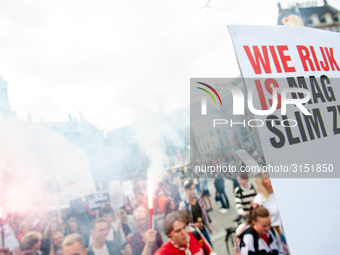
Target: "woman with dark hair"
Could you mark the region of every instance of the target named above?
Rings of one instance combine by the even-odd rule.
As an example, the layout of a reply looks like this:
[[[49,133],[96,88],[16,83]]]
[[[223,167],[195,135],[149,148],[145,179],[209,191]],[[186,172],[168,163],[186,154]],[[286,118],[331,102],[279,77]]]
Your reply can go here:
[[[89,235],[84,231],[76,218],[70,218],[68,221],[68,234],[77,233],[81,235],[84,239],[86,247],[88,247],[89,241]]]
[[[174,200],[175,199],[169,198],[168,199],[165,204],[164,215],[164,219],[165,219],[167,215],[174,211],[178,210],[178,208]]]
[[[124,209],[120,209],[116,211],[116,223],[120,226],[122,227],[124,233],[126,238],[130,237],[135,232],[136,228],[137,228],[136,223],[132,215],[128,215]]]
[[[279,235],[275,229],[276,228],[271,227],[271,220],[270,215],[268,210],[262,206],[258,206],[257,208],[251,208],[250,211],[248,220],[247,224],[250,226],[239,236],[240,240],[238,246],[240,255],[254,255],[258,254],[265,255],[269,254],[274,255],[283,254],[283,250],[280,239]]]
[[[130,202],[129,198],[125,196],[124,199],[124,205],[120,208],[123,209],[124,209],[128,215],[132,215],[133,214],[133,210],[134,210],[130,203]]]

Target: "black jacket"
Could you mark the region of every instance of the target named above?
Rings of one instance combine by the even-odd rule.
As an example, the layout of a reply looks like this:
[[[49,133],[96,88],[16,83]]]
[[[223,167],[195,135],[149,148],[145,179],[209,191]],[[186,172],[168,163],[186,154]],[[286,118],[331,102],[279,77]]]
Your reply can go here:
[[[115,241],[106,241],[106,244],[110,255],[121,255],[121,251],[124,250],[124,247],[119,243]],[[95,255],[94,251],[93,250],[91,246],[90,248],[89,246],[87,255]]]

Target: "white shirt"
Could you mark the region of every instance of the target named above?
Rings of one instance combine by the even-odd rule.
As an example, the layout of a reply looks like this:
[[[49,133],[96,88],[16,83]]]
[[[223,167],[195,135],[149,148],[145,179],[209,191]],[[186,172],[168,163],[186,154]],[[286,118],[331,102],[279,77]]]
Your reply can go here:
[[[255,197],[253,201],[253,204],[258,204],[264,207],[269,211],[271,219],[271,225],[274,226],[280,226],[280,215],[275,196],[273,193],[269,195],[267,200],[265,202],[264,198],[261,193],[258,193]]]
[[[115,223],[111,223],[110,231],[109,232],[106,239],[108,241],[114,241],[114,235],[114,231],[120,233],[120,240],[121,238],[120,242],[122,245],[126,242],[126,238],[124,233],[122,229],[116,224]],[[93,236],[91,235],[89,239],[89,246],[92,246],[93,242]],[[119,240],[115,240],[115,241],[119,242]]]
[[[120,233],[119,236],[120,234],[121,241],[120,239],[121,244],[124,244],[126,241],[125,235],[123,231],[119,226],[118,228],[118,225],[114,223],[111,223],[110,231],[109,232],[107,236],[106,240],[111,241],[115,240],[114,239],[114,231]],[[118,241],[117,239],[116,241]]]
[[[106,244],[100,249],[96,249],[92,247],[92,249],[95,255],[110,255]]]

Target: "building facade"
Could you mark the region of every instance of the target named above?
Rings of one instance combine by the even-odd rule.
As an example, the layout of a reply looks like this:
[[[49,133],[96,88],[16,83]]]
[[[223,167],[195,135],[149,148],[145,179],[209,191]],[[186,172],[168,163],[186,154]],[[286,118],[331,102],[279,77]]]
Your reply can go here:
[[[324,0],[324,4],[318,7],[317,2],[307,2],[302,4],[298,4],[292,5],[286,9],[281,8],[281,4],[278,3],[279,12],[278,17],[278,24],[283,26],[285,18],[291,15],[296,15],[300,17],[305,27],[309,27],[331,31],[340,32],[340,11],[329,5],[326,0]]]

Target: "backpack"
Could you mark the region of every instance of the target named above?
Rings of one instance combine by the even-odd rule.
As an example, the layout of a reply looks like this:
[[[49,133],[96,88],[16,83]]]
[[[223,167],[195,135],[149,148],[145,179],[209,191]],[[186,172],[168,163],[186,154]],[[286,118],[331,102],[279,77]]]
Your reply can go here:
[[[238,236],[240,239],[240,247],[242,247],[242,244],[245,245],[243,242],[243,238],[245,234],[251,234],[253,237],[253,241],[254,241],[253,245],[255,250],[254,254],[259,254],[258,243],[259,238],[260,238],[258,233],[251,227],[247,228],[242,234]],[[271,233],[272,231],[273,236],[276,236],[273,227],[271,227],[270,230]]]

